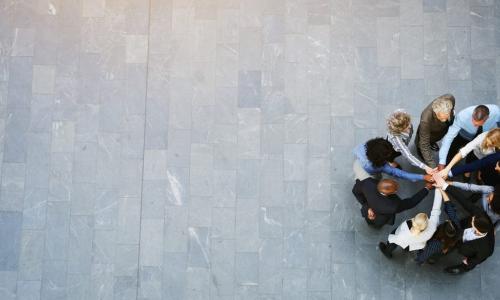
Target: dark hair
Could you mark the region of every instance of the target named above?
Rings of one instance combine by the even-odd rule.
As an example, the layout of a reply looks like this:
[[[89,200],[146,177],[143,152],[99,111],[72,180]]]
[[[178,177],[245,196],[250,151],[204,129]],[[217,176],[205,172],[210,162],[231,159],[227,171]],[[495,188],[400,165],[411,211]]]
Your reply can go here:
[[[495,212],[496,214],[500,214],[500,184],[497,184],[494,189],[492,202],[491,200],[490,205],[490,206],[494,213]]]
[[[480,232],[484,234],[490,231],[492,224],[488,217],[476,215],[474,219],[474,227]]]
[[[482,121],[487,119],[489,116],[489,109],[487,106],[483,105],[478,105],[474,110],[472,115],[474,120],[478,121]]]
[[[366,153],[367,157],[370,161],[374,167],[381,167],[385,165],[389,161],[392,156],[394,151],[392,145],[386,140],[382,138],[376,138],[369,140],[366,144]]]

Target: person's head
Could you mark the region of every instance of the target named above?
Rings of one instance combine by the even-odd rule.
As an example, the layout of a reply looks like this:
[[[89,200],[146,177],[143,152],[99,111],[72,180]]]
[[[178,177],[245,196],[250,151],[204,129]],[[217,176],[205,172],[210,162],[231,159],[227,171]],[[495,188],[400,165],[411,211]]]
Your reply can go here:
[[[445,94],[433,100],[432,105],[432,109],[435,114],[437,118],[440,122],[445,122],[449,120],[451,116],[453,108],[453,104],[455,99],[453,95],[449,94]]]
[[[491,222],[488,218],[488,217],[480,215],[476,215],[472,217],[471,225],[474,230],[476,235],[482,235],[486,234],[490,230],[492,226]]]
[[[395,180],[389,179],[381,179],[377,185],[377,190],[381,193],[385,195],[389,195],[394,194],[398,191],[399,187],[399,185]]]
[[[408,132],[411,126],[411,116],[407,113],[402,110],[396,110],[389,116],[386,122],[387,122],[387,127],[389,132],[396,135],[404,132]]]
[[[473,111],[472,118],[472,122],[475,127],[478,127],[484,125],[484,124],[487,120],[489,116],[489,109],[487,106],[483,105],[478,105]]]
[[[500,215],[500,184],[497,184],[494,189],[494,191],[489,194],[488,197],[488,202],[490,207],[492,211],[499,215]]]
[[[367,157],[375,168],[384,166],[391,158],[393,154],[393,148],[391,144],[386,140],[382,138],[376,138],[369,140],[366,144],[366,153]]]
[[[410,230],[412,234],[417,235],[419,234],[427,228],[428,221],[428,217],[427,214],[423,213],[418,213],[412,220],[412,226]]]
[[[496,151],[500,150],[500,128],[496,128],[489,131],[488,132],[485,137],[481,145],[482,150],[491,149],[495,149]]]

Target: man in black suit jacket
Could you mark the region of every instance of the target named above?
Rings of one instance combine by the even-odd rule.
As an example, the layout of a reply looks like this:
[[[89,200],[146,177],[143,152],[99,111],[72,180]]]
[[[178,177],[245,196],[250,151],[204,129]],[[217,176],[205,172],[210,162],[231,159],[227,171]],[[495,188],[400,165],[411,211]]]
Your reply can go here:
[[[459,221],[453,206],[446,210],[451,221],[460,229],[459,234],[459,240],[456,247],[458,251],[464,258],[460,264],[447,267],[445,271],[452,274],[458,274],[472,270],[474,268],[493,254],[495,242],[494,227],[484,210],[473,204],[474,194],[457,188],[449,184],[446,188],[446,192],[461,204],[462,207],[468,212],[469,216]]]
[[[379,181],[370,177],[362,180],[357,179],[352,191],[358,201],[362,205],[361,214],[369,225],[379,228],[386,224],[394,225],[395,214],[414,207],[419,203],[427,196],[429,189],[433,186],[427,185],[410,198],[402,199],[396,194],[399,187],[397,182],[391,179],[384,179]]]

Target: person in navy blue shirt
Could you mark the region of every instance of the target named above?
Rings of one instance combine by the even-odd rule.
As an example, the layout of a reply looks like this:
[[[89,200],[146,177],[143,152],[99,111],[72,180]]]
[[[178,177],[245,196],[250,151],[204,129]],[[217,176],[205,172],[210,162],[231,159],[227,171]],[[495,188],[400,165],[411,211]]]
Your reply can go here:
[[[449,177],[455,177],[465,173],[468,173],[476,171],[480,171],[480,178],[485,185],[496,186],[500,181],[500,152],[496,152],[485,157],[468,164],[460,165],[453,167],[448,174]]]

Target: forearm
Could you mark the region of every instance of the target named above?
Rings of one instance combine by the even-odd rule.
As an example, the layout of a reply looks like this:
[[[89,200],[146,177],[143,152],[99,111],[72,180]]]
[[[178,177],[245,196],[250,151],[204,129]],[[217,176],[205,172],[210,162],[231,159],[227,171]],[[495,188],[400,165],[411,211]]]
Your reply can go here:
[[[460,127],[453,126],[455,125],[455,124],[450,127],[449,128],[447,134],[444,136],[441,147],[439,151],[439,164],[446,164],[446,161],[450,146],[451,146],[452,142],[456,136],[457,136],[460,129]]]
[[[401,200],[398,210],[400,212],[404,211],[405,210],[410,209],[414,207],[420,203],[427,195],[429,191],[425,188],[423,188],[418,192],[412,196],[412,197]]]
[[[414,166],[424,170],[427,166],[412,154],[406,145],[402,145],[401,149],[402,151],[402,155]]]
[[[456,210],[455,206],[451,203],[449,202],[445,202],[444,207],[445,212],[452,223],[454,223],[455,226],[460,226],[460,223],[458,219]]]
[[[493,187],[485,185],[479,185],[467,183],[459,182],[450,182],[451,185],[461,189],[467,191],[478,193],[489,193],[493,191],[494,190]]]
[[[451,161],[446,167],[446,172],[448,173],[452,168],[455,165],[463,158],[460,152],[456,154]]]
[[[471,172],[484,169],[487,168],[494,168],[496,164],[500,159],[500,153],[495,153],[489,155],[484,158],[475,161],[467,164],[455,166],[451,169],[452,176],[455,176],[460,175],[467,172]]]
[[[402,178],[407,180],[414,181],[424,180],[424,175],[421,174],[411,173],[392,167],[387,164],[383,167],[382,171],[387,174],[395,177]]]

